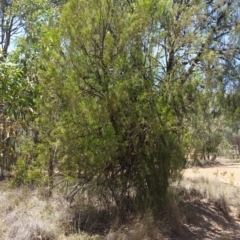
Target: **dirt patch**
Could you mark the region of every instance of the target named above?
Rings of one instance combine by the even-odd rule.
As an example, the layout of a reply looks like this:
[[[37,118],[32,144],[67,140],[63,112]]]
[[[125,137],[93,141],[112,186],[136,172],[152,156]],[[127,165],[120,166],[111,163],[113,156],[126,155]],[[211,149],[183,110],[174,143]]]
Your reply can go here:
[[[197,167],[186,169],[183,174],[183,179],[181,182],[181,186],[187,193],[186,197],[181,202],[185,218],[181,234],[172,234],[170,239],[183,240],[190,240],[203,239],[207,240],[218,239],[232,239],[230,240],[240,239],[240,223],[239,219],[240,207],[240,164],[238,163],[222,162],[212,166]]]
[[[218,239],[240,239],[240,225],[239,221],[232,216],[231,215],[227,216],[222,212],[220,208],[213,203],[204,202],[203,200],[197,200],[195,201],[189,201],[185,203],[185,209],[186,223],[184,223],[181,234],[172,234],[170,239],[179,240],[198,240],[202,239],[207,240]]]
[[[211,181],[215,180],[237,186],[240,186],[240,163],[222,163],[216,165],[203,167],[201,168],[197,167],[186,169],[184,171],[183,176],[187,178],[197,178],[202,177]]]

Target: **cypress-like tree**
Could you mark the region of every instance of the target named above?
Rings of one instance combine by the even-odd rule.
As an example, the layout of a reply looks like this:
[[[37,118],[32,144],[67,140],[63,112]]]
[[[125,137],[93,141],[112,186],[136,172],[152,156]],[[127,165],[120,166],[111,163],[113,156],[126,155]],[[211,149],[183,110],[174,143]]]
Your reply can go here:
[[[103,0],[72,0],[64,6],[57,29],[47,31],[43,49],[43,60],[40,84],[42,88],[42,95],[39,106],[41,110],[40,125],[42,124],[41,139],[42,154],[38,154],[38,159],[47,159],[49,176],[52,184],[55,169],[84,183],[94,181],[103,190],[99,193],[108,200],[112,199],[123,213],[129,206],[129,199],[134,200],[133,208],[142,209],[146,207],[154,208],[162,206],[168,189],[168,178],[175,172],[184,166],[188,134],[190,115],[197,112],[197,102],[202,93],[214,93],[218,89],[221,73],[226,56],[225,46],[221,40],[226,34],[231,38],[230,33],[225,32],[229,19],[227,14],[234,11],[233,4],[226,4],[216,10],[216,1],[165,1],[147,0],[125,1]],[[223,47],[222,52],[217,47]]]

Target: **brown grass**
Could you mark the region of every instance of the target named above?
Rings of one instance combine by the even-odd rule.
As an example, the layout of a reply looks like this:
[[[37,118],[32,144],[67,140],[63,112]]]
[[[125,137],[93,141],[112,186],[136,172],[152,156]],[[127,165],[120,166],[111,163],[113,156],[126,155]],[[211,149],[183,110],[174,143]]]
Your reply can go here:
[[[32,240],[43,239],[41,240],[67,239],[92,240],[99,239],[98,236],[90,236],[86,234],[80,234],[77,236],[73,235],[65,236],[65,233],[68,232],[72,217],[71,209],[69,205],[61,194],[56,194],[50,199],[43,199],[42,195],[38,190],[32,191],[27,188],[23,187],[16,189],[11,188],[8,184],[2,183],[0,185],[0,199],[1,203],[0,208],[0,219],[2,220],[0,223],[0,239],[13,240]]]
[[[70,204],[65,200],[64,195],[60,192],[54,192],[52,198],[46,199],[40,190],[33,190],[23,187],[16,189],[11,188],[8,184],[0,181],[0,199],[1,203],[0,208],[0,239],[13,240],[33,240],[37,239],[48,240],[131,240],[186,239],[197,239],[196,236],[201,236],[201,226],[205,229],[209,224],[210,219],[212,226],[217,223],[223,226],[230,222],[232,214],[231,210],[234,206],[236,215],[240,218],[240,201],[238,198],[240,191],[236,186],[207,180],[201,177],[197,179],[183,179],[179,185],[173,183],[169,191],[166,201],[165,208],[159,213],[148,210],[145,214],[129,213],[128,218],[123,222],[118,220],[115,210],[104,206],[96,202],[98,200],[94,196],[94,191],[91,191],[91,197],[87,196],[85,192],[80,192],[74,203]],[[194,226],[198,235],[190,235],[185,226],[189,227]],[[218,239],[224,239],[233,233],[224,232],[224,234],[217,234]]]
[[[157,240],[164,239],[164,237],[167,233],[166,225],[164,221],[164,220],[159,221],[161,220],[156,221],[153,217],[151,211],[147,211],[143,216],[139,216],[134,218],[133,222],[119,228],[118,230],[114,231],[113,230],[108,233],[106,237],[106,240],[137,240],[149,240],[147,239]]]
[[[181,182],[179,187],[185,190],[189,194],[193,197],[201,199],[205,199],[210,202],[221,202],[228,207],[231,206],[237,207],[240,206],[239,193],[240,195],[240,188],[236,186],[229,184],[213,180],[211,181],[202,177],[198,177],[200,178],[194,178],[192,179],[188,178],[184,178]]]

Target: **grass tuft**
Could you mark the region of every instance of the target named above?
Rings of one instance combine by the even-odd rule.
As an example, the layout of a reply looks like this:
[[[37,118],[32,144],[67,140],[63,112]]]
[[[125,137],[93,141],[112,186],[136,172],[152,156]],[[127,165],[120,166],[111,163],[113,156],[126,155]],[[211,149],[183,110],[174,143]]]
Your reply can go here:
[[[150,239],[155,240],[159,240],[164,239],[163,235],[165,235],[167,231],[165,222],[163,220],[159,221],[155,220],[151,212],[152,211],[147,211],[143,216],[139,216],[134,219],[132,223],[133,224],[128,224],[122,227],[116,231],[111,231],[107,234],[106,239],[107,240],[129,240],[127,239],[136,240],[140,240],[138,239],[145,240]]]
[[[69,203],[65,199],[60,193],[55,193],[50,199],[44,199],[41,193],[36,190],[33,191],[24,187],[14,189],[1,183],[0,188],[0,199],[1,203],[0,208],[0,230],[0,239],[13,240],[35,240],[39,239],[43,240],[66,239],[73,240],[77,239],[82,240],[98,240],[97,236],[91,236],[81,233],[77,236],[74,235],[64,236],[69,233],[69,225],[71,225],[72,214]]]

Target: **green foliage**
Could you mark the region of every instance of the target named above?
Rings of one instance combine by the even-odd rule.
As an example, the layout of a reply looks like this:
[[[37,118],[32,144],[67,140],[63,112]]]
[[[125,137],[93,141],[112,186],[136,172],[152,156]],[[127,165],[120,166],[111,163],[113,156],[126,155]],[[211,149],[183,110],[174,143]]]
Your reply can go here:
[[[89,180],[97,178],[100,185],[108,190],[108,198],[112,198],[119,207],[121,212],[125,211],[124,199],[133,196],[136,200],[134,208],[138,208],[161,205],[166,193],[170,174],[183,166],[184,154],[181,135],[178,130],[178,119],[174,114],[169,103],[165,100],[160,91],[155,88],[156,61],[153,57],[155,36],[149,37],[149,51],[145,53],[140,44],[145,40],[152,17],[145,8],[147,3],[149,11],[154,11],[153,2],[138,1],[133,4],[122,4],[109,1],[97,2],[99,1],[71,1],[65,7],[62,14],[58,29],[50,31],[46,36],[45,57],[48,64],[42,72],[41,82],[43,97],[39,104],[43,105],[43,117],[39,119],[39,124],[44,124],[51,119],[52,124],[44,127],[46,131],[41,134],[43,142],[52,145],[57,139],[60,145],[56,154],[55,165],[63,173],[82,180]],[[54,153],[54,146],[50,151]],[[164,8],[165,4],[158,6]],[[44,158],[40,153],[39,157]]]
[[[2,38],[2,46],[0,64],[0,95],[1,99],[0,108],[0,122],[1,130],[0,139],[1,165],[1,174],[4,175],[4,171],[10,169],[10,165],[14,164],[19,157],[23,157],[25,153],[21,148],[20,145],[23,138],[31,138],[35,143],[37,140],[37,132],[33,123],[37,115],[36,103],[39,96],[38,74],[40,49],[41,37],[44,32],[44,27],[51,22],[57,21],[58,8],[48,1],[42,0],[22,0],[20,1],[13,1],[10,5],[6,2],[1,3],[2,22],[7,23],[7,30],[3,31],[2,25],[0,29]],[[7,54],[10,45],[14,41],[17,45]],[[18,35],[18,37],[14,39],[14,35]],[[32,145],[30,143],[29,150]],[[28,158],[26,154],[24,157]]]
[[[41,21],[43,15],[38,14],[28,37],[31,47],[24,52],[24,61],[19,61],[26,69],[28,78],[36,75],[39,97],[34,101],[37,105],[38,115],[35,122],[40,133],[37,144],[32,147],[34,153],[27,168],[23,167],[16,171],[30,179],[40,177],[40,172],[52,188],[56,172],[76,180],[83,184],[94,180],[102,191],[100,194],[105,200],[118,206],[121,214],[131,208],[129,199],[134,200],[133,209],[157,208],[163,205],[168,187],[168,178],[182,169],[185,163],[184,157],[187,153],[187,149],[191,148],[201,152],[204,156],[216,152],[221,139],[217,126],[220,116],[220,101],[224,101],[223,75],[228,57],[222,39],[227,36],[230,40],[232,35],[225,30],[231,21],[227,14],[235,14],[233,5],[229,5],[229,12],[225,12],[224,8],[218,13],[215,6],[218,2],[192,1],[157,1],[151,0],[121,1],[106,0],[102,1],[92,0],[86,1],[70,0],[63,8],[59,18],[57,13],[53,9],[47,13],[46,21]],[[33,63],[28,62],[29,55]],[[42,170],[35,172],[36,167]],[[229,48],[233,55],[236,53]],[[219,48],[225,49],[219,52]]]
[[[16,64],[9,62],[9,60],[5,61],[1,62],[0,67],[1,74],[2,76],[0,82],[1,86],[0,91],[1,98],[4,103],[4,107],[5,113],[9,118],[13,116],[15,120],[22,118],[22,119],[26,117],[27,113],[31,113],[33,110],[32,108],[34,104],[33,100],[34,98],[34,90],[30,82],[24,78],[23,70]]]

